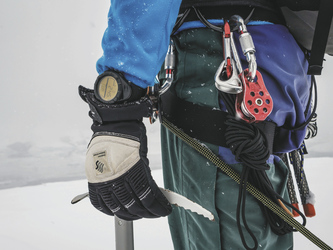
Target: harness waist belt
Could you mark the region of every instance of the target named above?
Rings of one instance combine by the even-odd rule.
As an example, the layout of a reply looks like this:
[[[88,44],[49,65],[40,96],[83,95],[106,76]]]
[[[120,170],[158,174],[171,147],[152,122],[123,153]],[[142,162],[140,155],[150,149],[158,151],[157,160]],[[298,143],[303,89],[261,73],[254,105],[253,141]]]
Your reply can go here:
[[[160,101],[160,109],[161,115],[165,117],[176,126],[181,129],[190,136],[201,141],[224,147],[228,147],[226,143],[225,136],[227,126],[225,122],[228,118],[228,113],[217,109],[203,106],[186,101],[178,97],[170,90],[161,96]],[[255,124],[265,136],[268,148],[270,153],[273,153],[273,146],[276,124],[272,122],[265,121]]]

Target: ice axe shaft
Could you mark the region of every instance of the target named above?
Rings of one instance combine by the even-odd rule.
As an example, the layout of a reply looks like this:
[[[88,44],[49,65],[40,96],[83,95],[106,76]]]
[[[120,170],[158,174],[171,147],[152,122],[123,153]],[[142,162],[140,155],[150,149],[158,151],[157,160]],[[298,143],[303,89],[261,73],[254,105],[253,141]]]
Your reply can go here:
[[[134,245],[133,226],[133,221],[129,221],[123,220],[119,218],[116,216],[114,216],[115,228],[115,238],[116,250],[134,250]]]
[[[133,222],[134,221],[128,221],[121,219],[114,215],[115,231],[115,240],[116,250],[134,250]],[[179,194],[164,188],[160,188],[161,191],[165,196],[171,204],[178,206],[203,216],[211,221],[214,221],[214,216],[211,212],[204,208],[202,206]],[[75,196],[70,203],[75,204],[84,199],[90,196],[88,192]]]
[[[133,221],[128,221],[121,219],[116,216],[114,216],[115,236],[115,242],[116,250],[134,250],[134,245],[133,226]],[[72,199],[71,203],[74,204],[84,199],[89,196],[89,192],[82,194],[78,195]]]

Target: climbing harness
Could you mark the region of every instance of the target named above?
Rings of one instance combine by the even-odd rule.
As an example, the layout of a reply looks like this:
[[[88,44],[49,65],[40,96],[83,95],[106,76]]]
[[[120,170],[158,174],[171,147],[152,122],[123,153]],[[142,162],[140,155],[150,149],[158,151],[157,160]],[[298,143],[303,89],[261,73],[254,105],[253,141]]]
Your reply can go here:
[[[305,228],[306,217],[298,210],[296,195],[291,200],[292,204],[288,203],[278,194],[274,190],[265,172],[269,167],[266,162],[272,151],[273,139],[266,139],[274,136],[275,127],[268,129],[268,137],[262,128],[271,127],[265,120],[273,108],[273,101],[257,68],[254,46],[251,35],[247,31],[245,21],[239,16],[232,16],[228,22],[224,22],[223,28],[211,24],[201,15],[199,10],[193,7],[198,19],[208,27],[223,34],[224,56],[223,60],[215,74],[215,85],[227,108],[228,113],[217,110],[213,110],[188,102],[177,97],[170,88],[172,84],[175,65],[175,56],[171,41],[165,62],[165,70],[166,80],[162,86],[163,91],[155,91],[158,95],[158,108],[154,120],[159,116],[161,123],[176,135],[198,151],[211,161],[230,177],[240,184],[236,217],[239,231],[245,249],[254,249],[258,248],[258,242],[247,224],[245,214],[245,197],[247,191],[254,195],[262,204],[263,212],[273,231],[280,236],[295,230],[299,231],[322,249],[332,249]],[[202,122],[195,122],[202,113],[209,113],[216,122],[206,119],[217,126],[222,133],[221,137],[214,133],[209,133],[220,140],[225,137],[223,144],[219,143],[212,144],[229,147],[237,159],[245,165],[240,175],[235,172],[206,147],[195,139],[210,142],[204,138],[208,127],[201,128]],[[235,30],[240,33],[239,38],[243,54],[248,62],[248,68],[243,70],[232,35]],[[175,28],[179,29],[191,10],[187,9],[180,17],[176,24]],[[241,220],[250,238],[252,238],[254,247],[250,248],[247,243],[241,225]],[[292,218],[292,214],[285,206],[292,208],[294,214],[300,215],[303,219],[303,225]],[[293,189],[293,181],[289,180],[288,185]],[[235,119],[236,114],[243,120]],[[308,125],[306,121],[301,127]],[[176,112],[181,109],[186,112]],[[312,115],[308,120],[312,120]]]

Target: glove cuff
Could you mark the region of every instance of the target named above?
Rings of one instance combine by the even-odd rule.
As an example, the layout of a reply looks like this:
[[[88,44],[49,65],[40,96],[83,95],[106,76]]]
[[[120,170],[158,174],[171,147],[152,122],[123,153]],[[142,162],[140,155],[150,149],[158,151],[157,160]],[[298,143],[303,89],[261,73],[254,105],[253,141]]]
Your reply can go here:
[[[140,120],[144,117],[150,117],[153,112],[153,103],[148,97],[144,97],[138,101],[122,103],[123,104],[107,104],[103,103],[96,98],[93,90],[88,89],[82,86],[79,86],[79,93],[82,99],[89,104],[90,110],[89,114],[92,119],[100,124],[111,122],[124,121],[136,120]]]

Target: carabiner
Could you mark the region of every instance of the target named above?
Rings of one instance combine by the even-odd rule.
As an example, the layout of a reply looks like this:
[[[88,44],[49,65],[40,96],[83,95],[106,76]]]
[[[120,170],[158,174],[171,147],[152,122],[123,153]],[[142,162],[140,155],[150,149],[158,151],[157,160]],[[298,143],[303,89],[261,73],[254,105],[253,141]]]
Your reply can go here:
[[[232,48],[231,44],[232,40],[232,34],[230,31],[230,27],[228,23],[229,22],[225,22],[224,27],[223,37],[224,55],[224,59],[218,68],[214,77],[215,81],[215,85],[217,89],[223,92],[231,94],[237,94],[242,92],[241,80],[238,76],[237,70],[235,66],[235,63],[232,56]]]
[[[160,95],[164,94],[170,87],[172,84],[174,77],[174,71],[176,63],[176,59],[175,48],[173,40],[171,38],[170,42],[165,60],[165,64],[164,68],[166,72],[166,79],[162,86],[160,87],[159,94]]]
[[[242,84],[240,79],[237,73],[234,60],[231,59],[232,75],[228,78],[224,80],[221,79],[221,76],[223,76],[223,72],[226,66],[226,61],[224,60],[220,65],[216,73],[214,78],[215,80],[215,85],[217,89],[223,92],[231,94],[237,94],[241,92],[242,92]]]
[[[251,81],[255,81],[254,80],[256,76],[257,68],[257,64],[255,54],[255,47],[253,42],[252,37],[249,32],[248,32],[245,24],[243,18],[238,15],[233,15],[230,19],[230,24],[231,28],[237,30],[240,34],[239,39],[243,54],[244,54],[248,63],[249,73],[249,77]]]

